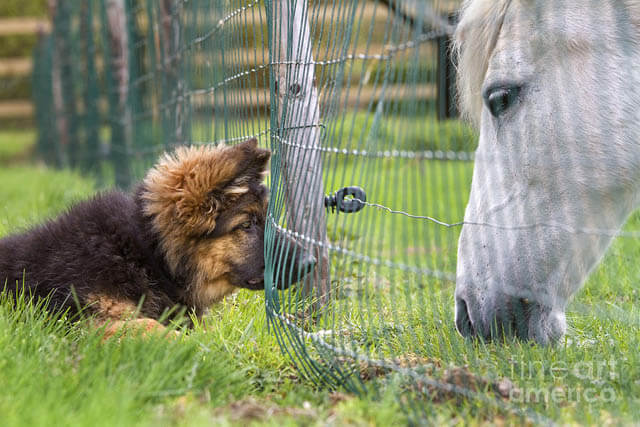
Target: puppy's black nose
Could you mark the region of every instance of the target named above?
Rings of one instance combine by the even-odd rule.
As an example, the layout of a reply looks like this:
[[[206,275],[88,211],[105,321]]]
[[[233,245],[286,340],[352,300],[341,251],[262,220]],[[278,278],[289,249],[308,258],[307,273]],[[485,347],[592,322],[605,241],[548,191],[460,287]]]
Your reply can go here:
[[[301,276],[305,276],[314,270],[317,263],[315,256],[311,252],[307,252],[302,255],[299,265],[299,269]]]

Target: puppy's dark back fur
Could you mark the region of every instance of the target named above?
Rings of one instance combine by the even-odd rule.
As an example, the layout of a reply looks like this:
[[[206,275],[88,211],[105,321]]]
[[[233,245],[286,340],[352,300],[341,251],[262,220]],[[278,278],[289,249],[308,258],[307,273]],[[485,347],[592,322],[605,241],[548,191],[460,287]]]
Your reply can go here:
[[[35,296],[42,297],[50,296],[52,305],[59,309],[69,309],[74,313],[78,307],[72,292],[72,287],[81,305],[93,303],[91,295],[121,300],[139,301],[144,296],[142,314],[156,319],[164,310],[182,302],[177,290],[185,287],[176,282],[176,277],[171,278],[158,248],[157,239],[147,221],[142,215],[139,203],[133,195],[113,191],[97,195],[92,199],[77,204],[64,214],[29,231],[0,240],[0,277],[7,278],[7,289],[12,290],[23,286]]]

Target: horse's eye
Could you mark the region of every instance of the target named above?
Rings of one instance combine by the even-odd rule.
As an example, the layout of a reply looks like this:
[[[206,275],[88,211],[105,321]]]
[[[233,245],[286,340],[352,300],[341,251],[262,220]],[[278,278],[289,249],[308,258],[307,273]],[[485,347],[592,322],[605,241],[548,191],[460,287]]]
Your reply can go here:
[[[491,113],[494,117],[498,118],[518,101],[521,90],[521,86],[509,86],[507,87],[497,87],[486,91],[484,96],[485,102]]]

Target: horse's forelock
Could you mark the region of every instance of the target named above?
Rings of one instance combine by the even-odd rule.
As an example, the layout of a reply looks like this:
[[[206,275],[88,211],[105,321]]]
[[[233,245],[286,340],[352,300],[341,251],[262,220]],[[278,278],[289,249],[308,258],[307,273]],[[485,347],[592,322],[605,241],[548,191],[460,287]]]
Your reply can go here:
[[[491,56],[503,23],[504,16],[511,0],[465,0],[461,10],[461,18],[455,34],[454,52],[457,60],[458,76],[458,91],[459,101],[463,114],[477,125],[479,124],[482,105],[481,89]]]

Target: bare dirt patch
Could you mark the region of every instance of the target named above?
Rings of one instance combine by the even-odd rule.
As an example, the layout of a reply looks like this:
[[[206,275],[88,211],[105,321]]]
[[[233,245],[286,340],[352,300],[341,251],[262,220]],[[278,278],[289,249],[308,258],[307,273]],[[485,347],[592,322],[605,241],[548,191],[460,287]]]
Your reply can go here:
[[[508,400],[518,397],[521,392],[510,379],[504,378],[493,380],[471,372],[468,367],[454,367],[443,370],[440,360],[425,358],[411,353],[392,360],[397,369],[389,367],[376,365],[347,358],[337,358],[335,362],[345,369],[357,374],[362,381],[370,381],[390,375],[394,372],[398,372],[407,378],[405,386],[408,391],[420,394],[426,398],[436,403],[440,403],[453,400],[461,401],[469,398],[468,394],[489,393],[502,400]],[[418,374],[414,376],[406,375],[406,368]]]
[[[214,415],[219,416],[226,416],[233,421],[258,421],[274,417],[279,417],[312,418],[317,417],[317,411],[313,408],[309,402],[304,402],[302,407],[281,407],[266,401],[262,401],[252,398],[248,398],[231,403],[224,407],[219,408],[214,411]]]

